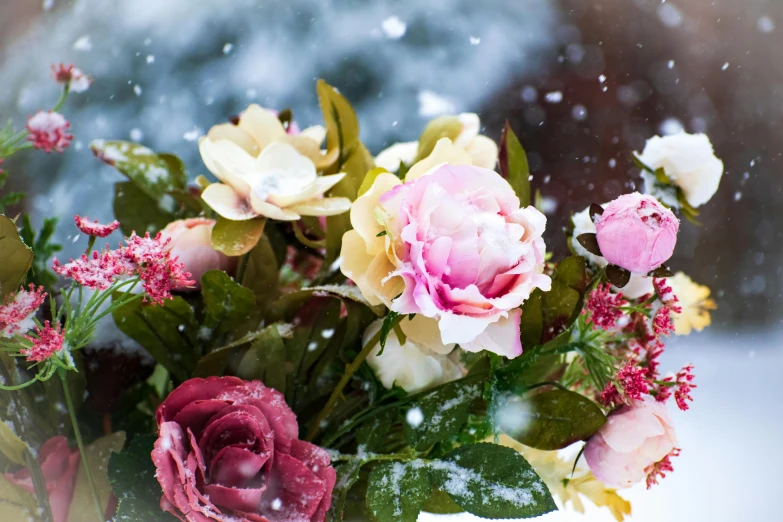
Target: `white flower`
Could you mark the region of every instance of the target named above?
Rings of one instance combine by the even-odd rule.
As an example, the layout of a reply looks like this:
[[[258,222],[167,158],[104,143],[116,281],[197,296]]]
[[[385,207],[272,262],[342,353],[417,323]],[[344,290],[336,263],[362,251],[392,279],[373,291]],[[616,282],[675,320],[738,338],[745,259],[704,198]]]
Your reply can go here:
[[[460,147],[468,153],[474,166],[490,169],[494,169],[497,161],[498,148],[494,141],[487,137],[479,134],[480,128],[480,119],[476,113],[461,113],[457,117],[462,125],[462,129],[458,136],[454,139],[453,144]],[[376,165],[385,169],[390,172],[397,172],[401,161],[409,166],[415,159],[418,149],[418,141],[397,143],[380,152],[375,161]]]
[[[220,215],[230,220],[247,220],[259,216],[282,220],[298,220],[301,215],[316,216],[328,216],[345,212],[351,207],[348,198],[322,198],[323,194],[344,178],[344,173],[318,177],[316,164],[321,158],[320,143],[323,139],[322,129],[317,127],[306,129],[297,135],[288,134],[274,112],[252,104],[242,115],[237,125],[223,124],[215,126],[199,142],[199,149],[205,165],[221,182],[208,186],[202,194],[202,199]]]
[[[644,150],[638,159],[653,170],[663,168],[667,177],[682,190],[688,203],[695,208],[709,201],[718,188],[723,171],[723,162],[715,156],[711,142],[705,134],[689,134],[682,132],[678,134],[663,137],[655,136],[647,141]],[[646,176],[646,189],[650,194],[652,177]]]
[[[573,234],[570,241],[575,253],[587,259],[588,263],[599,268],[605,267],[608,263],[606,259],[588,252],[577,240],[578,235],[589,233],[596,233],[596,228],[589,214],[589,207],[580,212],[573,214],[572,219],[574,227]],[[650,294],[654,291],[653,284],[653,278],[639,274],[632,273],[629,281],[623,288],[619,289],[613,286],[613,290],[622,294],[629,299],[636,299],[645,295]]]
[[[91,83],[91,79],[86,75],[78,68],[74,67],[71,71],[71,79],[69,83],[69,87],[70,91],[77,93],[81,93],[87,91],[89,88]]]
[[[395,384],[410,393],[412,393],[463,377],[461,369],[447,354],[454,349],[454,344],[446,345],[441,344],[436,321],[417,315],[413,320],[403,319],[399,325],[406,339],[402,345],[395,330],[388,335],[382,355],[377,355],[380,351],[380,344],[376,345],[366,360],[385,388],[391,389]],[[379,319],[371,324],[365,332],[363,342],[367,343],[379,332],[383,321]]]

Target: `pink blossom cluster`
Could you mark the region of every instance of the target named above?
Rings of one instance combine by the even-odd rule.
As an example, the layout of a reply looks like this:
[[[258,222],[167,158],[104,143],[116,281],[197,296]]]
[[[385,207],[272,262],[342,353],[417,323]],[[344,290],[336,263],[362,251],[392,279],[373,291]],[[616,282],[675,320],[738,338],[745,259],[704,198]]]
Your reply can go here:
[[[61,153],[68,147],[73,139],[73,135],[69,134],[70,123],[59,113],[51,111],[40,111],[29,119],[26,127],[29,134],[27,139],[31,142],[35,148],[43,150],[48,153],[55,151]]]
[[[86,216],[82,217],[76,214],[73,218],[78,229],[83,233],[93,237],[106,237],[119,228],[120,223],[116,220],[106,225],[100,224],[96,221],[89,221]]]
[[[686,401],[694,401],[690,393],[696,386],[692,381],[694,380],[693,367],[692,363],[685,366],[673,376],[669,376],[663,379],[658,387],[656,396],[657,400],[663,402],[667,400],[673,395],[677,405],[682,411],[686,411],[690,408]]]
[[[17,334],[27,332],[33,325],[33,316],[45,299],[47,294],[43,291],[43,287],[36,288],[31,284],[28,291],[21,288],[17,293],[12,293],[6,297],[4,304],[0,305],[0,336],[9,338]]]
[[[168,246],[169,238],[163,239],[160,233],[153,238],[148,233],[141,237],[134,234],[115,250],[105,249],[101,252],[95,251],[91,256],[83,255],[77,260],[71,259],[69,263],[61,264],[55,259],[52,269],[57,273],[91,289],[106,290],[119,276],[138,276],[149,300],[160,305],[164,299],[170,299],[172,289],[190,286],[195,284],[176,257],[172,258]]]
[[[621,307],[627,303],[622,293],[612,294],[609,283],[604,285],[599,285],[596,289],[592,291],[588,297],[585,308],[588,313],[587,322],[592,323],[594,329],[598,328],[609,329],[614,327],[619,319],[623,314]]]
[[[68,65],[61,63],[58,65],[54,64],[51,66],[53,79],[59,84],[68,86],[71,91],[79,93],[87,90],[92,82],[92,79],[90,78],[72,64]]]
[[[673,448],[671,452],[662,459],[645,469],[645,473],[647,474],[646,480],[647,488],[649,489],[654,485],[658,485],[658,478],[665,478],[666,473],[674,471],[671,461],[671,458],[679,456],[681,451],[679,448]]]
[[[43,329],[36,327],[33,336],[25,335],[26,339],[31,342],[31,347],[21,349],[20,353],[26,356],[28,361],[35,362],[40,362],[44,361],[63,348],[64,342],[64,331],[61,331],[61,325],[57,322],[54,327],[50,325],[50,321],[45,321]]]

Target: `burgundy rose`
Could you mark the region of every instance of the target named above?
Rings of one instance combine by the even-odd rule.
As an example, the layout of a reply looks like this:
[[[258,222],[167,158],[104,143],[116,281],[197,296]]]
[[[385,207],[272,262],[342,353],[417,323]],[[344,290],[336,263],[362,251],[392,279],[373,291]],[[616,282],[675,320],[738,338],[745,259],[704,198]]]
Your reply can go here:
[[[78,450],[71,451],[68,444],[68,440],[63,436],[56,436],[47,440],[39,450],[38,459],[44,478],[54,522],[66,522],[73,496],[76,476],[80,462],[80,455]],[[35,491],[29,470],[25,468],[14,474],[5,474],[6,479],[34,495]]]
[[[156,411],[159,437],[152,452],[152,458],[157,468],[156,476],[162,488],[161,508],[175,515],[181,520],[198,522],[240,520],[258,522],[322,522],[330,505],[336,475],[327,453],[321,448],[298,439],[298,426],[295,415],[287,405],[282,394],[258,381],[247,382],[235,377],[212,377],[186,381],[171,393]]]

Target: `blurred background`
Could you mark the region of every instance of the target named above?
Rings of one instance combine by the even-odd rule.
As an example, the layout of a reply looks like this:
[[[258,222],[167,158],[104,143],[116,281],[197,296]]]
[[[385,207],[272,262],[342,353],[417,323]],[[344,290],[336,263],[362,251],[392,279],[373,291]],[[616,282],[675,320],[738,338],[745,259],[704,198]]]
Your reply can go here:
[[[629,158],[652,134],[707,132],[726,168],[719,192],[703,210],[700,229],[684,223],[672,265],[712,288],[718,306],[710,332],[676,340],[667,354],[672,370],[689,360],[695,362],[698,386],[692,411],[676,415],[683,452],[672,475],[650,492],[630,490],[635,520],[769,520],[776,494],[783,492],[781,479],[783,420],[774,412],[783,392],[778,370],[783,362],[781,319],[783,194],[780,171],[783,134],[783,2],[772,0],[375,0],[247,0],[194,2],[185,0],[1,0],[0,15],[0,118],[11,118],[19,128],[38,109],[52,106],[59,93],[49,74],[50,63],[73,63],[96,80],[88,92],[72,95],[62,112],[70,119],[76,139],[65,155],[18,154],[3,166],[12,176],[6,189],[27,191],[26,208],[39,225],[45,215],[61,216],[58,239],[66,245],[65,256],[76,255],[71,220],[75,212],[103,220],[111,219],[111,186],[120,175],[94,158],[87,145],[96,138],[133,140],[183,157],[191,177],[204,173],[195,142],[211,125],[227,120],[253,102],[273,108],[290,107],[303,127],[321,121],[313,83],[319,77],[336,86],[352,101],[359,114],[363,138],[374,153],[396,141],[416,139],[427,120],[442,113],[479,112],[487,135],[497,139],[507,118],[527,148],[536,186],[545,195],[549,211],[548,248],[563,253],[566,245],[561,230],[571,214],[594,202],[605,202],[633,189],[640,179]],[[592,510],[584,519],[570,512],[550,516],[549,520],[612,520],[606,510]]]

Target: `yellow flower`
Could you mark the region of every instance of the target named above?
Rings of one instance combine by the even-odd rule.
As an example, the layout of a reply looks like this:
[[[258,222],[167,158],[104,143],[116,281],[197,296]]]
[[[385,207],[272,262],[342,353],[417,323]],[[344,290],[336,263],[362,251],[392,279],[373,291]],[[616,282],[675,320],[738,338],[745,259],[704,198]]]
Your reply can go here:
[[[462,125],[462,130],[454,141],[454,145],[462,148],[470,156],[472,165],[493,170],[497,162],[498,152],[497,144],[491,139],[479,134],[480,128],[480,119],[476,113],[462,113],[456,117]],[[419,145],[419,141],[413,141],[394,144],[378,154],[375,160],[377,166],[382,167],[391,172],[397,172],[400,162],[407,164],[413,162],[417,154]]]
[[[607,487],[595,477],[592,473],[577,466],[572,476],[573,462],[561,459],[556,451],[542,451],[525,446],[505,435],[501,435],[500,443],[517,451],[529,462],[536,472],[544,481],[552,494],[560,499],[560,503],[564,508],[569,501],[573,509],[580,514],[586,512],[581,497],[585,497],[598,507],[607,507],[618,522],[622,522],[626,515],[631,515],[631,504],[617,493],[616,489]]]
[[[678,305],[682,307],[682,312],[678,314],[673,314],[673,319],[676,335],[688,335],[692,330],[701,331],[712,323],[709,311],[717,309],[715,301],[710,298],[710,288],[693,282],[684,272],[679,272],[667,280],[678,300]]]
[[[254,104],[249,106],[242,114],[237,125],[227,123],[214,126],[198,145],[205,166],[222,182],[209,185],[202,194],[202,199],[221,216],[235,221],[248,220],[260,216],[281,220],[298,220],[301,215],[326,216],[344,213],[351,207],[348,198],[322,198],[323,194],[344,178],[344,173],[318,177],[317,170],[323,159],[320,148],[325,132],[322,127],[311,127],[296,135],[289,135],[274,112]]]

